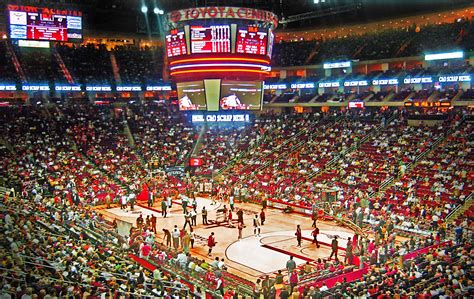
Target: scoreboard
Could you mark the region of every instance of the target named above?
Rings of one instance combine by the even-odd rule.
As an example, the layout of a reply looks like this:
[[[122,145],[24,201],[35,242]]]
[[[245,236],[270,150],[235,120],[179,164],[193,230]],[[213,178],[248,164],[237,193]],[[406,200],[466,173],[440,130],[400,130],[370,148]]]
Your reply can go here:
[[[261,102],[262,88],[258,86],[271,73],[271,56],[274,36],[273,32],[278,24],[278,17],[270,11],[241,7],[213,6],[197,7],[169,12],[166,17],[165,25],[166,35],[165,42],[169,73],[173,81],[180,83],[204,81],[206,86],[204,93],[182,92],[179,98],[183,104],[181,110],[205,110],[209,111],[228,110],[261,110]],[[207,106],[194,102],[202,102],[203,97]],[[238,81],[246,84],[239,86]]]
[[[166,46],[167,56],[170,57],[178,56],[187,54],[187,50],[185,36],[183,31],[172,30],[169,35],[166,36]]]
[[[11,39],[46,41],[55,41],[66,42],[81,41],[83,37],[82,34],[82,12],[66,10],[56,10],[54,9],[15,5],[7,5],[8,17],[8,31]]]
[[[211,26],[191,26],[191,53],[197,54],[204,53],[229,53],[231,48],[230,45],[231,38],[230,37],[230,25],[213,25]]]
[[[236,52],[239,53],[248,54],[265,55],[267,51],[267,35],[268,35],[266,31],[259,31],[258,27],[249,26],[248,28],[244,29],[239,29],[237,34],[236,45]]]

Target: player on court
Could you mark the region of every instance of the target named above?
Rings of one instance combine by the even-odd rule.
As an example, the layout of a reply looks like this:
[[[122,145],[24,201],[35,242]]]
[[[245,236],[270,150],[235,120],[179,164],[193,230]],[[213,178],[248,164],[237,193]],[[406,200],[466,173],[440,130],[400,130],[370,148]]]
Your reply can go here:
[[[258,215],[255,215],[254,219],[253,219],[254,235],[256,236],[260,236],[260,224],[259,220]]]

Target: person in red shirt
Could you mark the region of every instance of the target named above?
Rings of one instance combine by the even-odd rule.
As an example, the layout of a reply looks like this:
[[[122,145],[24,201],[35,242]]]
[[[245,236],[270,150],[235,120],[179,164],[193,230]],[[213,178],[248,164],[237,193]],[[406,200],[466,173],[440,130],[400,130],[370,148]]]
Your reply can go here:
[[[207,244],[209,248],[208,252],[208,256],[211,256],[212,250],[214,246],[215,246],[217,242],[215,241],[214,232],[211,232],[211,234],[208,238],[208,244]]]
[[[141,251],[141,256],[139,257],[143,258],[147,258],[148,257],[150,252],[152,248],[146,243],[144,243],[144,245],[142,247],[140,253]]]
[[[291,273],[289,278],[290,286],[290,294],[293,293],[293,290],[295,286],[297,286],[299,280],[298,277],[297,271],[295,268],[292,273]]]
[[[297,225],[297,229],[295,235],[297,239],[298,245],[296,246],[301,247],[302,238],[302,234],[301,230],[300,225]]]
[[[260,214],[261,225],[263,226],[266,219],[266,214],[265,216],[264,208],[262,208]]]

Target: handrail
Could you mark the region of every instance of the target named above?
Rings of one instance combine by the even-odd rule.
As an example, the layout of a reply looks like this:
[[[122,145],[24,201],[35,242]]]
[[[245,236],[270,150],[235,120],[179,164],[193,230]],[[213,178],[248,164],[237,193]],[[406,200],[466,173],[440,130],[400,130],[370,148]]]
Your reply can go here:
[[[457,206],[447,215],[445,219],[445,223],[450,223],[453,217],[455,217],[456,213],[464,206],[469,205],[472,203],[474,195],[474,192],[471,192],[469,196],[465,199],[464,203]]]
[[[310,131],[313,128],[320,124],[320,122],[325,119],[318,119],[318,120],[314,122],[311,126],[305,128],[294,135],[287,139],[282,143],[277,146],[270,151],[271,152],[267,154],[261,159],[267,160],[266,158],[268,157],[289,143],[293,141],[299,137],[303,134]],[[252,159],[248,162],[254,162],[258,160],[260,160],[260,158],[256,159]],[[256,171],[263,169],[262,164]],[[255,163],[248,163],[248,165],[255,165]],[[335,122],[340,118],[341,117],[336,117]],[[218,172],[219,176],[222,172]],[[293,152],[293,149],[295,146],[291,148]],[[246,167],[242,168],[246,170]],[[296,146],[301,143],[301,142],[296,145]]]
[[[45,279],[55,281],[61,283],[59,284],[63,284],[65,283],[69,285],[77,285],[85,287],[90,287],[90,285],[81,283],[79,282],[66,280],[64,279],[59,279],[53,278],[49,276],[45,277],[45,276],[29,273],[30,276],[41,279]],[[137,298],[156,298],[156,296],[155,295],[151,295],[127,292],[128,294],[137,296]],[[5,268],[0,266],[0,270],[9,272],[17,274],[27,274],[26,272]],[[9,279],[15,279],[19,281],[21,281],[17,278],[9,277]]]
[[[313,171],[307,175],[307,178],[310,179],[314,177],[323,171],[330,167],[331,167],[339,160],[348,153],[354,151],[367,141],[370,137],[383,128],[382,124],[373,129],[367,134],[356,144],[354,144],[348,148],[345,149],[339,153],[336,154],[333,159],[332,159],[328,162],[322,168],[317,170],[318,171]],[[387,124],[393,120],[395,116],[394,114],[387,122]],[[298,181],[297,186],[298,186],[302,183]]]

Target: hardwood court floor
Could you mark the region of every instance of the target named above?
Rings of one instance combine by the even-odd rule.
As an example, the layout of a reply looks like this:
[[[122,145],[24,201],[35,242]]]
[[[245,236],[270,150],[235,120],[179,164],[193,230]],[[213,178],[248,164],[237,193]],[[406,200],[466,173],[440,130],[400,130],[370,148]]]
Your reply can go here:
[[[244,210],[244,220],[243,239],[239,241],[236,225],[229,227],[227,223],[203,225],[201,214],[197,218],[197,224],[194,228],[195,234],[203,239],[196,241],[191,253],[195,257],[211,261],[218,257],[224,259],[229,272],[253,281],[262,275],[275,273],[279,269],[284,269],[290,254],[295,256],[295,260],[298,265],[306,262],[329,257],[331,250],[329,245],[334,235],[339,235],[339,246],[345,248],[347,237],[352,237],[354,233],[349,229],[341,227],[334,222],[318,221],[320,248],[311,243],[312,222],[309,217],[305,217],[296,213],[286,214],[277,209],[267,208],[265,224],[261,228],[260,236],[254,236],[252,220],[256,214],[260,212],[261,207],[254,204],[244,203],[236,203],[235,208]],[[163,242],[162,228],[172,229],[176,225],[181,229],[185,222],[182,208],[179,203],[174,203],[167,218],[162,218],[160,211],[161,205],[159,201],[150,209],[143,206],[136,206],[134,212],[121,210],[118,206],[107,210],[103,205],[99,211],[108,219],[118,219],[135,224],[138,217],[142,212],[144,218],[148,215],[154,214],[157,218],[157,242]],[[213,222],[216,218],[216,211],[226,203],[214,203],[206,198],[199,197],[197,210],[199,214],[204,205],[209,212],[207,218]],[[217,243],[212,252],[212,256],[208,257],[207,237],[214,232]],[[298,247],[295,235],[297,223],[301,226],[303,237],[302,247]],[[339,255],[342,260],[343,250],[339,250]],[[235,211],[232,219],[238,219]]]

